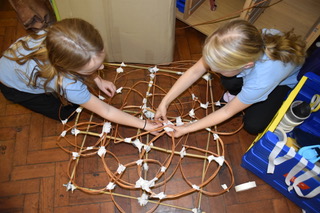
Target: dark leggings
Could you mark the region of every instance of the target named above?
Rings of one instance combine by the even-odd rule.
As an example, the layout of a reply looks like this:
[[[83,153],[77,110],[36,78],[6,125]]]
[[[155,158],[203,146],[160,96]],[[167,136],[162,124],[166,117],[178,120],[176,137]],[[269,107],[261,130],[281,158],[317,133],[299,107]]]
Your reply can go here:
[[[253,134],[257,134],[262,132],[269,124],[287,96],[291,88],[287,86],[277,86],[268,96],[267,100],[253,104],[244,111],[245,113],[243,121],[244,121],[244,127],[249,133]],[[230,94],[234,95],[238,94],[241,90],[243,83],[243,79],[235,77],[225,77],[221,76],[221,82],[225,89],[229,91]]]
[[[63,120],[69,117],[78,107],[78,105],[71,105],[63,106],[58,98],[51,94],[32,94],[20,91],[6,86],[0,83],[0,89],[3,95],[9,100],[13,102],[21,105],[33,111],[41,114],[56,120]]]

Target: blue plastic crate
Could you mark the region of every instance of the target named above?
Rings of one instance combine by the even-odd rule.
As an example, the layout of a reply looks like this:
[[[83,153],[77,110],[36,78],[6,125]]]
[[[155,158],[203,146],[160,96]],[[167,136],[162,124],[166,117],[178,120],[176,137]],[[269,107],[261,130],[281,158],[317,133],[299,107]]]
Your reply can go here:
[[[308,212],[313,213],[320,213],[320,194],[312,198],[304,198],[299,196],[294,190],[288,191],[288,187],[285,182],[285,177],[295,165],[299,162],[302,157],[298,154],[295,155],[295,157],[279,165],[275,166],[275,170],[273,174],[267,174],[268,161],[269,155],[274,147],[278,141],[277,136],[271,132],[267,132],[243,157],[241,166],[249,170],[255,174],[277,190],[289,199]],[[311,178],[304,182],[298,185],[300,188],[303,194],[307,194],[320,185],[320,175],[318,174],[317,178]],[[283,150],[279,153],[279,156],[283,156],[289,151],[289,147],[284,146]],[[310,171],[315,165],[309,161],[305,169]],[[304,172],[300,172],[295,176],[299,177]]]
[[[185,4],[185,0],[177,0],[176,2],[176,6],[180,12],[184,13]]]
[[[283,116],[286,110],[293,100],[301,100],[310,102],[314,94],[320,94],[320,76],[313,73],[306,73],[302,86],[297,94],[293,93],[289,95],[288,99],[284,102],[283,107],[278,113],[262,135],[255,141],[251,147],[242,158],[242,166],[255,174],[303,209],[308,213],[320,213],[320,194],[311,198],[307,198],[298,195],[296,191],[293,188],[290,192],[287,187],[289,187],[285,181],[288,174],[299,162],[300,160],[304,160],[307,162],[306,166],[298,173],[293,177],[292,181],[296,178],[310,171],[319,166],[307,161],[300,155],[294,152],[294,157],[278,165],[276,165],[273,173],[267,173],[267,170],[269,162],[269,156],[279,140],[277,136],[273,132],[279,121]],[[320,136],[320,109],[316,112],[313,112],[310,117],[297,127],[304,131],[316,136]],[[302,195],[306,195],[315,189],[320,186],[320,172],[317,172],[315,177],[308,179],[297,185]],[[278,155],[278,157],[282,157],[288,153],[290,148],[288,146],[284,146]]]

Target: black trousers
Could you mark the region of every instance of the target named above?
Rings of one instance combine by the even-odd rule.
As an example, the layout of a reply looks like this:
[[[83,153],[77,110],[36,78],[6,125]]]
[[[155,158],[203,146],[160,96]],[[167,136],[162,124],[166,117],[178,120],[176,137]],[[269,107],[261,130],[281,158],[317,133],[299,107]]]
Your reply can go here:
[[[63,120],[69,117],[78,107],[78,105],[69,105],[63,106],[58,98],[51,94],[32,94],[20,91],[13,88],[8,87],[0,83],[0,89],[3,95],[9,100],[13,102],[21,105],[35,112],[39,113],[56,120]]]
[[[268,96],[267,100],[260,102],[256,103],[244,110],[245,114],[243,119],[244,123],[244,127],[249,133],[253,134],[257,134],[262,132],[268,125],[272,120],[274,116],[284,101],[291,89],[290,87],[286,86],[277,86]],[[238,94],[241,90],[243,83],[243,79],[235,77],[227,77],[221,76],[221,82],[225,89],[229,91],[230,94],[234,95]]]

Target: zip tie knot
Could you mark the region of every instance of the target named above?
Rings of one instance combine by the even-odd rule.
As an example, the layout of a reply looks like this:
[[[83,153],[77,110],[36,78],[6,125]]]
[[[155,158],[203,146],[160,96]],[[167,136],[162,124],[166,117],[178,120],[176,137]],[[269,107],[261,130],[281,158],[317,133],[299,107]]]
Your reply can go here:
[[[103,157],[105,155],[106,151],[105,146],[101,146],[98,151],[97,154],[101,157]]]
[[[100,95],[97,97],[101,100],[105,100],[105,97],[104,97]]]
[[[122,93],[122,91],[123,87],[121,87],[117,89],[116,92],[117,94]]]
[[[157,194],[155,194],[151,197],[155,198],[159,198],[157,199],[161,200],[163,199],[167,196],[163,193],[165,192],[161,192]]]
[[[141,206],[145,206],[148,202],[148,196],[144,191],[143,193],[140,198],[139,196],[138,198],[138,202],[140,205]]]
[[[115,187],[117,185],[112,182],[109,182],[107,186],[106,187],[107,190],[113,190]]]
[[[207,157],[207,158],[209,162],[209,163],[213,160],[215,160],[221,167],[223,165],[225,158],[224,160],[224,156],[214,157],[216,156],[211,155]]]
[[[74,160],[81,155],[78,154],[80,153],[75,152],[72,152],[72,159]]]
[[[60,135],[61,137],[65,137],[65,136],[67,132],[65,129]]]
[[[186,149],[184,146],[180,152],[180,157],[183,158],[186,154]]]
[[[193,183],[192,188],[198,191],[200,190],[200,187],[196,185],[194,185]]]
[[[126,167],[124,165],[120,164],[119,165],[117,169],[117,173],[120,174],[124,171],[125,171]]]

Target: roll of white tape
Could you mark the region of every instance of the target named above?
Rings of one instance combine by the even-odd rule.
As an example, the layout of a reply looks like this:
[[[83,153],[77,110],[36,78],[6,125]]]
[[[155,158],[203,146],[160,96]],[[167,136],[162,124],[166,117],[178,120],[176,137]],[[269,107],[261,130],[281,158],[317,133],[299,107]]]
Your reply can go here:
[[[256,187],[256,183],[255,181],[251,181],[246,183],[245,183],[235,186],[235,191],[238,192],[248,190]]]

